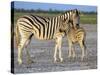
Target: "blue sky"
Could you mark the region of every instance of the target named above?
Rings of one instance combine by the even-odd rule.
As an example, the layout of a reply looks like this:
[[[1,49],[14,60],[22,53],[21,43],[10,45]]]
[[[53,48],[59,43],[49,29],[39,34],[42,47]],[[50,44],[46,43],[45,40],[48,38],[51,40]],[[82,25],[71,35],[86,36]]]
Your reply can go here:
[[[48,9],[56,10],[54,9],[59,10],[66,10],[77,9],[83,11],[91,12],[92,11],[96,12],[97,11],[97,7],[95,6],[90,6],[82,5],[78,5],[64,4],[59,4],[45,3],[41,3],[31,2],[27,2],[15,1],[14,4],[14,8],[18,8],[31,9],[37,9],[50,10]]]

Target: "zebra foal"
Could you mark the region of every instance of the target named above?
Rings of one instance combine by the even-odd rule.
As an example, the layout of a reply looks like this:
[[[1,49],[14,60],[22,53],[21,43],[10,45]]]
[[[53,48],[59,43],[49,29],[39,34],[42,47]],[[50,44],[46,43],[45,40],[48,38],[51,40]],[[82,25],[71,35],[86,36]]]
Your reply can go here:
[[[63,59],[61,55],[61,45],[62,33],[58,33],[61,31],[64,32],[66,29],[66,32],[69,28],[69,26],[65,25],[63,29],[63,27],[62,24],[63,26],[62,22],[64,21],[73,23],[73,26],[75,27],[74,25],[79,25],[80,19],[79,13],[77,9],[73,9],[75,10],[70,10],[65,12],[64,14],[56,16],[57,17],[51,17],[53,18],[47,17],[43,17],[35,15],[26,15],[21,17],[17,20],[16,27],[16,41],[18,48],[18,63],[21,64],[22,64],[22,51],[24,47],[28,45],[31,40],[32,36],[33,36],[38,39],[41,40],[49,40],[53,39],[56,40],[55,50],[54,55],[54,61],[57,61],[57,56],[56,58],[57,52],[58,49],[59,51],[59,56],[61,63],[63,60]],[[27,49],[28,61],[32,61],[30,59],[30,55]]]
[[[85,42],[86,34],[85,30],[81,27],[77,27],[77,29],[76,29],[73,27],[72,26],[71,24],[68,25],[71,25],[71,26],[67,34],[67,36],[69,47],[69,53],[68,57],[71,58],[69,57],[74,57],[72,58],[76,57],[75,51],[74,48],[74,44],[78,43],[80,45],[82,54],[81,55],[81,60],[83,61],[84,58],[86,54],[86,47]]]

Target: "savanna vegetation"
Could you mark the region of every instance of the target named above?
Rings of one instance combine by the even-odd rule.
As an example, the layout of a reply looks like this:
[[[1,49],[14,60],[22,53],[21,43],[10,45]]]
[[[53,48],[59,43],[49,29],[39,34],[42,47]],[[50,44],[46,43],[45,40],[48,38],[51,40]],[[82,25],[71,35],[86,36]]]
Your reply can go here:
[[[14,20],[13,19],[14,23],[15,24],[18,18],[24,15],[31,14],[43,16],[51,17],[55,16],[60,15],[66,11],[51,10],[53,9],[47,10],[43,10],[39,9],[35,10],[31,9],[33,10],[18,9],[12,9],[12,10],[14,14],[13,16],[15,17],[13,18]],[[80,11],[80,23],[83,24],[97,24],[97,12],[86,12]]]

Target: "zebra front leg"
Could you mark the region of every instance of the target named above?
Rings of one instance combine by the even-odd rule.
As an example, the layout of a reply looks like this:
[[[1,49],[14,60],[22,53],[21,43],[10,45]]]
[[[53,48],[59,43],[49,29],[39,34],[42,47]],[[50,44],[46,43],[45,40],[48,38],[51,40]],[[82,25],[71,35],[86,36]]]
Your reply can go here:
[[[56,35],[55,38],[55,47],[54,58],[54,62],[57,62],[57,58],[58,48],[59,44],[58,46],[59,42],[59,35]]]
[[[57,43],[59,51],[59,56],[60,62],[63,62],[62,54],[61,49],[62,40],[62,36],[58,38],[58,45]]]
[[[54,57],[54,62],[57,62],[57,43],[55,46]]]
[[[63,62],[62,54],[61,49],[61,47],[59,45],[59,56],[60,62]]]

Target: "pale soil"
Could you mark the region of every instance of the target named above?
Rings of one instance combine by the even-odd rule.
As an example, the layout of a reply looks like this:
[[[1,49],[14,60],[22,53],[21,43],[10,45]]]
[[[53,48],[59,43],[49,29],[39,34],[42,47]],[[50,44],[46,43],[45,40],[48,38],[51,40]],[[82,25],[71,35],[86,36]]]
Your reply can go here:
[[[34,72],[32,73],[37,72],[44,72],[59,71],[77,70],[95,69],[97,68],[97,25],[93,25],[85,24],[87,25],[82,25],[82,27],[84,27],[86,31],[87,36],[86,37],[86,43],[88,55],[87,56],[87,60],[84,60],[83,63],[80,59],[81,54],[81,50],[79,46],[77,44],[75,48],[77,57],[76,58],[75,60],[70,60],[68,57],[68,44],[65,37],[64,39],[63,37],[62,48],[62,53],[64,60],[64,62],[62,63],[54,63],[53,60],[54,45],[54,41],[53,40],[45,41],[41,41],[34,39],[32,39],[31,43],[28,47],[27,49],[29,50],[31,57],[34,62],[35,63],[33,63],[29,65],[28,66],[26,59],[27,59],[26,56],[25,48],[23,51],[23,63],[22,65],[18,65],[17,58],[17,49],[15,46],[14,49],[15,47],[14,52],[14,66],[15,64],[14,69],[15,73],[25,73]]]

